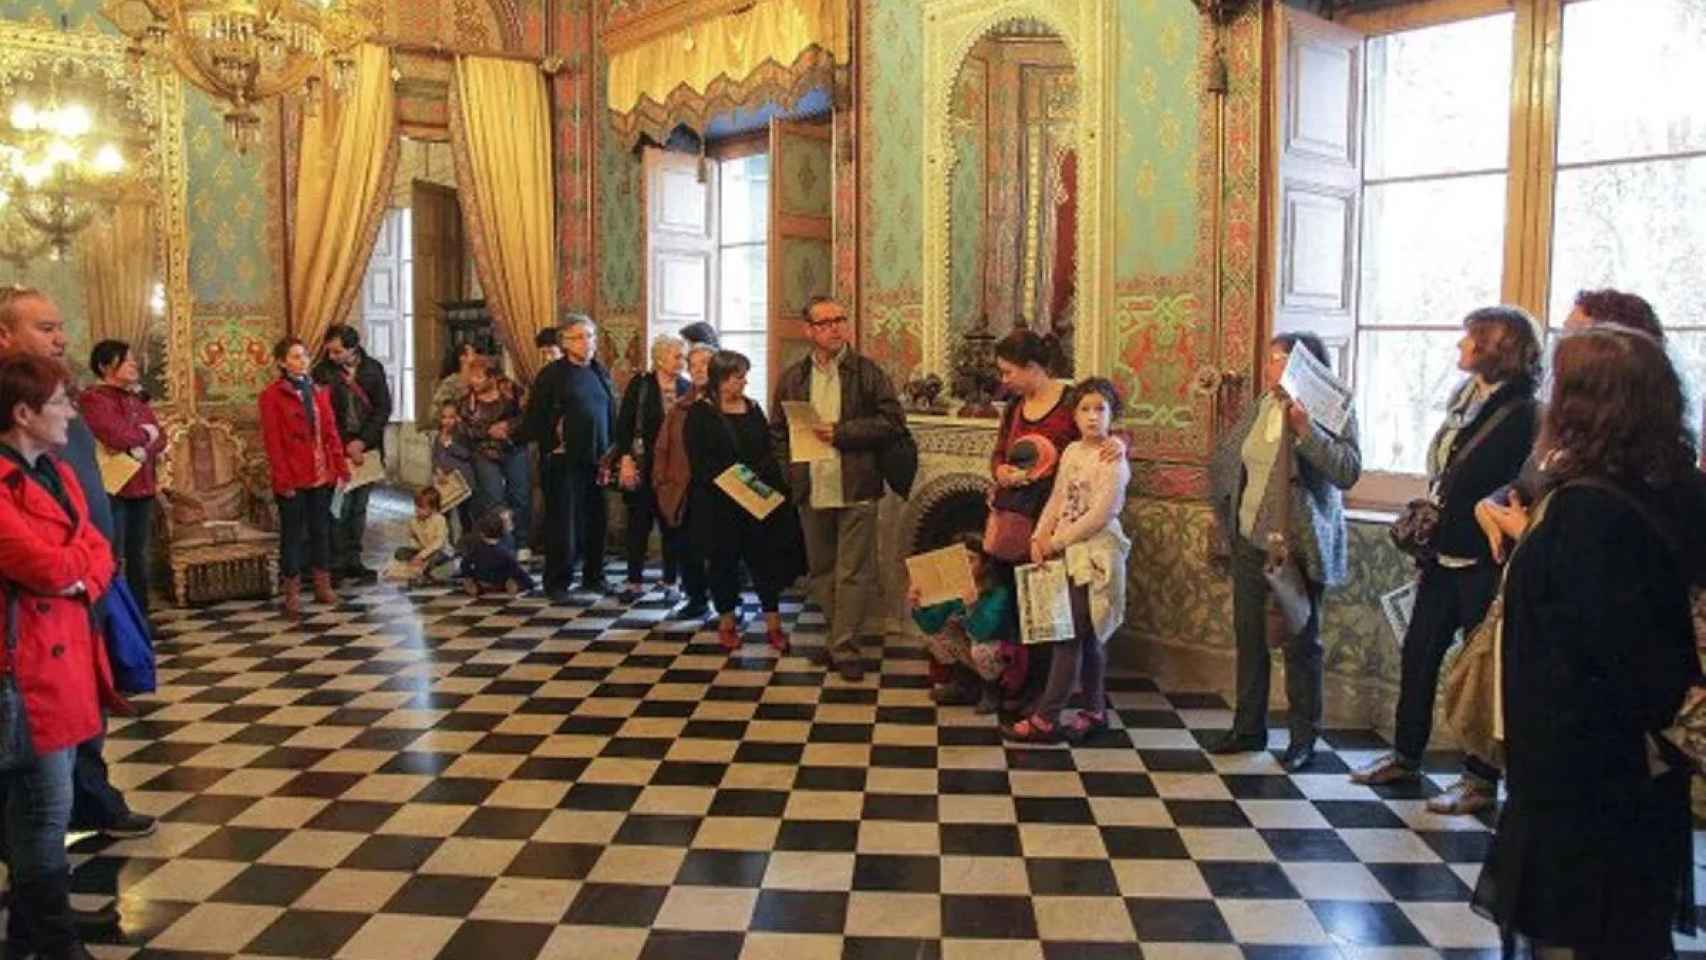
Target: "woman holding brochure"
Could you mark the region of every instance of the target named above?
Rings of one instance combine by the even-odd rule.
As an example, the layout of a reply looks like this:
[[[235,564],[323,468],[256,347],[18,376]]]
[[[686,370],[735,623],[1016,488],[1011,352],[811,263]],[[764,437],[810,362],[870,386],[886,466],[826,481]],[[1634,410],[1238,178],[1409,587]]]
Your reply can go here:
[[[1211,548],[1218,560],[1231,568],[1236,655],[1237,701],[1231,730],[1204,744],[1208,752],[1220,754],[1266,750],[1270,668],[1266,610],[1270,591],[1265,572],[1269,534],[1283,535],[1300,567],[1309,603],[1308,621],[1284,643],[1290,741],[1281,763],[1291,773],[1311,765],[1322,716],[1323,670],[1319,633],[1321,597],[1326,586],[1344,582],[1347,572],[1346,532],[1341,495],[1360,478],[1361,462],[1355,414],[1349,412],[1340,433],[1327,430],[1279,386],[1293,351],[1300,346],[1326,368],[1328,352],[1317,335],[1302,332],[1277,335],[1270,344],[1264,368],[1265,392],[1221,438],[1210,466],[1211,505],[1216,523]]]
[[[771,446],[767,420],[759,404],[744,397],[749,360],[738,352],[722,350],[711,359],[705,389],[687,412],[683,435],[691,473],[688,515],[694,544],[708,564],[712,598],[719,617],[718,642],[731,653],[741,645],[737,613],[740,602],[739,563],[746,562],[766,621],[766,641],[781,654],[791,648],[779,614],[780,591],[799,573],[797,513],[786,506],[784,474]]]

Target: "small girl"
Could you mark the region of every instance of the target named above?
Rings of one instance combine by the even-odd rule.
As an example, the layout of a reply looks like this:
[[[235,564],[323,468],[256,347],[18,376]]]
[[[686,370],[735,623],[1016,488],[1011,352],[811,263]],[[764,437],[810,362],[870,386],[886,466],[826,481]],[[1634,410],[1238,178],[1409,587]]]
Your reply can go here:
[[[456,507],[453,516],[456,521],[451,536],[454,541],[459,541],[472,532],[474,518],[483,515],[483,511],[476,512],[475,502],[478,498],[472,448],[459,436],[460,420],[455,403],[445,403],[439,409],[438,431],[432,442],[431,462],[436,486],[446,474],[457,474],[468,491],[476,493]]]
[[[465,591],[475,598],[482,593],[503,592],[513,595],[532,589],[535,581],[518,561],[514,552],[508,545],[510,522],[508,514],[500,509],[491,509],[477,523],[476,534],[468,539],[462,555],[460,573]]]
[[[397,548],[395,559],[401,563],[410,587],[432,583],[435,568],[450,560],[450,535],[447,521],[441,512],[443,499],[436,488],[427,485],[414,494],[415,515],[409,522],[411,545]]]
[[[1004,737],[1011,740],[1045,742],[1082,739],[1107,726],[1104,644],[1124,620],[1126,561],[1130,546],[1118,519],[1131,473],[1124,456],[1106,460],[1102,453],[1111,442],[1110,426],[1123,408],[1117,390],[1107,378],[1091,377],[1078,384],[1073,392],[1074,419],[1082,438],[1070,444],[1060,458],[1056,483],[1033,534],[1031,549],[1033,563],[1065,556],[1074,635],[1054,647],[1047,684],[1031,715],[1001,729]],[[1075,684],[1081,677],[1084,708],[1063,730],[1058,720]]]
[[[918,587],[909,588],[908,598],[915,623],[928,635],[928,648],[931,655],[932,702],[942,706],[975,704],[979,715],[994,713],[1001,703],[1001,678],[1022,651],[1014,640],[1012,592],[982,549],[982,535],[969,533],[960,540],[970,557],[972,573],[977,593],[920,608]]]

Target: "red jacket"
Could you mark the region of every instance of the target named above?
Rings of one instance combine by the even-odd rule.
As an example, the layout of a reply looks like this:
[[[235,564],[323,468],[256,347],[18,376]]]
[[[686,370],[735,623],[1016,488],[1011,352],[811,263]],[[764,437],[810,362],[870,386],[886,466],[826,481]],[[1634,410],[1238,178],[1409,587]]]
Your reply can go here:
[[[269,462],[272,488],[276,495],[316,486],[315,451],[315,429],[311,428],[298,390],[287,378],[281,377],[259,394],[259,407],[261,431]],[[314,392],[318,438],[328,472],[334,482],[347,479],[349,475],[343,444],[338,432],[328,389],[316,384]]]
[[[138,447],[144,448],[146,455],[141,468],[116,495],[127,498],[149,498],[157,493],[156,465],[159,455],[166,448],[167,439],[150,404],[140,393],[102,383],[84,390],[77,396],[80,410],[91,431],[99,442],[114,451],[126,451]],[[157,428],[155,438],[151,443],[143,427],[145,423]]]
[[[10,636],[15,628],[17,649],[14,657],[0,651],[0,670],[15,673],[35,750],[41,755],[77,745],[102,732],[101,706],[127,713],[129,708],[115,690],[103,640],[95,628],[92,607],[111,583],[115,568],[109,544],[89,520],[87,501],[71,467],[54,458],[53,462],[78,517],[74,524],[54,496],[8,456],[0,456],[0,636]],[[80,580],[87,589],[83,595],[61,597],[58,593]]]

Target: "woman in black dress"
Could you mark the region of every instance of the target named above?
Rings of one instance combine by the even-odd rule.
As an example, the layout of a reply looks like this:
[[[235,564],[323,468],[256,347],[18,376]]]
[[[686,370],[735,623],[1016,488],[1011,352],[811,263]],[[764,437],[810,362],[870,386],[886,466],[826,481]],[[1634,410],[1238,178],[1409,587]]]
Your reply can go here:
[[[1601,326],[1566,337],[1558,347],[1544,433],[1553,443],[1542,473],[1544,486],[1525,535],[1507,562],[1500,661],[1508,798],[1474,896],[1475,907],[1501,925],[1507,940],[1541,955],[1587,960],[1657,960],[1674,956],[1672,930],[1691,934],[1695,928],[1688,766],[1657,733],[1671,723],[1689,688],[1701,682],[1687,591],[1706,571],[1706,503],[1677,373],[1657,340],[1639,332]]]
[[[705,390],[688,411],[683,434],[692,476],[688,513],[693,541],[708,564],[712,597],[719,616],[718,640],[725,649],[735,651],[741,643],[736,614],[740,601],[739,563],[746,562],[765,618],[767,643],[780,653],[789,650],[789,641],[780,624],[779,599],[781,589],[799,574],[800,540],[797,514],[787,502],[777,505],[761,520],[725,492],[715,481],[734,465],[744,465],[765,487],[786,497],[784,474],[771,446],[767,421],[759,404],[743,396],[750,364],[744,354],[723,350],[711,359]]]

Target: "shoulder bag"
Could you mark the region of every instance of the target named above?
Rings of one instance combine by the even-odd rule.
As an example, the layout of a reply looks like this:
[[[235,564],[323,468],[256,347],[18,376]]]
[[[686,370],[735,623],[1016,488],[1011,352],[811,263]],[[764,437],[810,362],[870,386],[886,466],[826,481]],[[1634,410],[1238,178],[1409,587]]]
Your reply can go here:
[[[1500,407],[1450,460],[1434,483],[1427,497],[1414,499],[1407,503],[1403,512],[1388,529],[1391,540],[1398,549],[1417,560],[1431,560],[1438,554],[1437,537],[1441,514],[1453,468],[1465,461],[1471,452],[1487,439],[1496,427],[1522,404],[1522,400],[1513,400]]]
[[[1290,426],[1282,424],[1282,436],[1276,463],[1279,478],[1273,485],[1281,489],[1281,503],[1277,505],[1274,528],[1268,535],[1264,575],[1269,588],[1266,610],[1267,638],[1270,646],[1282,647],[1298,636],[1308,623],[1312,606],[1307,583],[1293,550],[1291,541],[1292,477],[1294,472],[1295,438]]]
[[[1036,518],[1025,513],[995,505],[1001,487],[996,487],[992,492],[983,538],[983,546],[985,553],[1007,563],[1028,563],[1030,559],[1030,545]],[[1006,410],[999,433],[1004,441],[1010,442],[1022,399],[1015,399]]]
[[[18,588],[10,583],[3,586],[6,597],[5,661],[4,672],[0,672],[0,772],[8,772],[30,766],[37,758],[28,728],[27,711],[17,679],[17,649],[19,609]]]

